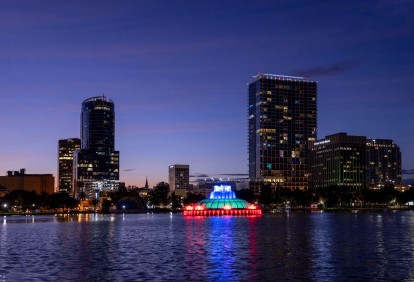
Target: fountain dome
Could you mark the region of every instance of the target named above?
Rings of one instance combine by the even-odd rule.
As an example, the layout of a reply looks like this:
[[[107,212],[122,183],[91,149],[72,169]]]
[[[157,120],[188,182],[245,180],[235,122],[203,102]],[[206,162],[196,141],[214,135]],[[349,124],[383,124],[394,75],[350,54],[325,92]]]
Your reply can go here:
[[[210,194],[209,198],[203,200],[194,205],[189,205],[184,208],[184,215],[260,215],[262,212],[259,206],[253,204],[249,204],[247,201],[237,198],[235,194],[231,189],[231,186],[227,185],[215,185],[213,190]]]

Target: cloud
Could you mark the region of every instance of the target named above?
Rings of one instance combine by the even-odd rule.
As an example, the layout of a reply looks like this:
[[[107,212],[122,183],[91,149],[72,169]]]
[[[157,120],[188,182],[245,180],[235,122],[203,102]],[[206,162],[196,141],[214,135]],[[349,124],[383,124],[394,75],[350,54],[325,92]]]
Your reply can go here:
[[[225,174],[218,174],[216,175],[227,176],[248,176],[248,174],[244,173],[231,173],[227,174],[223,173]]]
[[[408,170],[403,169],[402,172],[402,174],[414,174],[414,169]]]
[[[195,173],[192,175],[189,176],[193,178],[195,177],[204,178],[209,178],[210,176],[206,174],[200,173]]]
[[[190,175],[190,177],[195,178],[219,178],[222,176],[227,176],[231,177],[233,176],[237,177],[242,176],[248,176],[248,174],[246,173],[224,173],[216,174],[198,173],[193,173],[195,174]]]
[[[206,179],[204,178],[197,178],[190,181],[192,183],[198,183],[196,184],[200,183],[204,183]]]
[[[137,169],[125,169],[122,171],[135,171]]]
[[[347,61],[343,62],[340,62],[325,66],[319,66],[302,69],[299,69],[294,72],[297,75],[306,77],[325,76],[339,75],[340,74],[345,73],[351,70],[356,68],[361,64],[360,62],[352,61]]]

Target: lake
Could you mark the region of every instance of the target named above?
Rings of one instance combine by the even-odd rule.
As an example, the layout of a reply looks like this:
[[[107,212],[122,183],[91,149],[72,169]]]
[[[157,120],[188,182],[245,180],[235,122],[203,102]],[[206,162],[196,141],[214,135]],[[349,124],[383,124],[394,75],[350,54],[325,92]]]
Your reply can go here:
[[[380,212],[285,213],[266,215],[259,217],[185,217],[180,214],[143,214],[107,215],[93,214],[64,216],[0,216],[0,281],[215,281],[414,281],[414,211]]]

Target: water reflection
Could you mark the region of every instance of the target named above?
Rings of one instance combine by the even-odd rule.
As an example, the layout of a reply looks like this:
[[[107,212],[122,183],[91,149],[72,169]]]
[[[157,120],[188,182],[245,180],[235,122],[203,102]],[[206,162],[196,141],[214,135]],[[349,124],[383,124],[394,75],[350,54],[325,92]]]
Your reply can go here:
[[[223,279],[225,281],[229,281],[232,279],[236,281],[240,280],[240,279],[236,270],[235,264],[237,261],[237,256],[242,256],[244,255],[239,253],[245,251],[234,246],[237,242],[238,236],[234,236],[233,233],[237,231],[234,222],[237,218],[224,216],[226,217],[211,217],[207,219],[210,226],[209,227],[210,232],[208,238],[208,242],[206,247],[207,253],[208,268],[211,269],[208,279],[215,280]]]
[[[411,256],[414,256],[414,216],[409,216],[405,215],[402,217],[402,221],[408,225],[406,232],[409,239],[409,248],[408,248]],[[414,268],[411,268],[407,276],[407,281],[414,281]],[[406,259],[406,263],[413,263],[411,262],[410,261],[409,255],[403,253],[402,256],[407,258]]]
[[[297,213],[270,215],[259,217],[185,217],[175,214],[76,215],[54,216],[10,216],[4,217],[0,229],[0,281],[53,280],[94,281],[214,281],[362,281],[366,280],[399,281],[413,281],[414,245],[414,212],[362,213],[329,213],[315,214]]]
[[[256,230],[257,218],[253,217],[199,217],[196,216],[192,217],[185,217],[185,252],[184,262],[186,271],[184,277],[189,280],[226,281],[249,281],[254,280],[257,276],[257,239]]]
[[[192,217],[185,217],[185,227],[184,234],[185,232],[184,249],[184,259],[183,263],[185,267],[183,269],[184,272],[183,275],[186,279],[192,281],[203,280],[203,276],[207,272],[206,253],[207,253],[206,248],[207,245],[206,240],[206,232],[204,232],[206,223],[206,217],[201,217],[194,216]]]
[[[7,224],[18,223],[26,223],[45,222],[51,222],[56,221],[56,218],[53,216],[44,216],[26,215],[22,215],[24,216],[18,215],[13,215],[9,216],[3,216],[3,225]]]
[[[312,246],[313,262],[312,266],[313,276],[317,281],[325,281],[329,278],[333,278],[333,280],[341,280],[341,274],[336,267],[338,263],[337,258],[337,247],[334,242],[335,238],[334,232],[331,227],[335,218],[331,216],[332,214],[313,213],[310,217],[312,223],[312,229],[310,233],[310,241]]]

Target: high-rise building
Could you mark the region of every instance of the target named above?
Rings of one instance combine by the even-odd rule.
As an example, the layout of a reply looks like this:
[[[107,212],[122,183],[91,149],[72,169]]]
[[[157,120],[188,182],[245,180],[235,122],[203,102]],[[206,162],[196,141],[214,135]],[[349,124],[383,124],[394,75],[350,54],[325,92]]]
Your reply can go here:
[[[253,184],[269,183],[273,186],[287,188],[292,190],[299,189],[303,190],[308,188],[308,161],[307,142],[316,140],[317,132],[317,82],[308,80],[302,77],[298,77],[258,73],[248,85],[249,98],[248,103],[248,131],[249,153],[249,177],[253,188],[259,186]]]
[[[81,149],[74,152],[74,196],[77,197],[81,195],[90,198],[99,196],[99,191],[104,190],[111,190],[118,187],[119,179],[119,151],[115,151],[115,114],[113,101],[104,96],[100,96],[87,99],[82,103],[81,120]]]
[[[109,153],[114,152],[115,142],[115,114],[113,101],[104,96],[100,96],[87,99],[82,103],[81,118],[81,149],[90,150],[94,152]]]
[[[366,188],[366,137],[362,136],[350,136],[345,133],[337,133],[326,137],[315,142],[310,142],[310,186],[315,189],[322,188],[326,188],[332,186],[340,186],[349,188],[355,190],[360,190]]]
[[[186,191],[189,189],[189,165],[178,164],[174,164],[169,166],[169,183],[170,191],[176,193],[176,195],[185,196]]]
[[[73,179],[73,158],[74,152],[80,148],[81,143],[79,138],[72,138],[68,139],[63,139],[58,141],[58,191],[64,191],[72,195]]]
[[[368,139],[367,142],[367,154],[368,158],[367,171],[367,175],[368,185],[372,186],[392,184],[395,185],[401,184],[402,180],[401,158],[401,154],[400,149],[392,140],[386,139]]]

